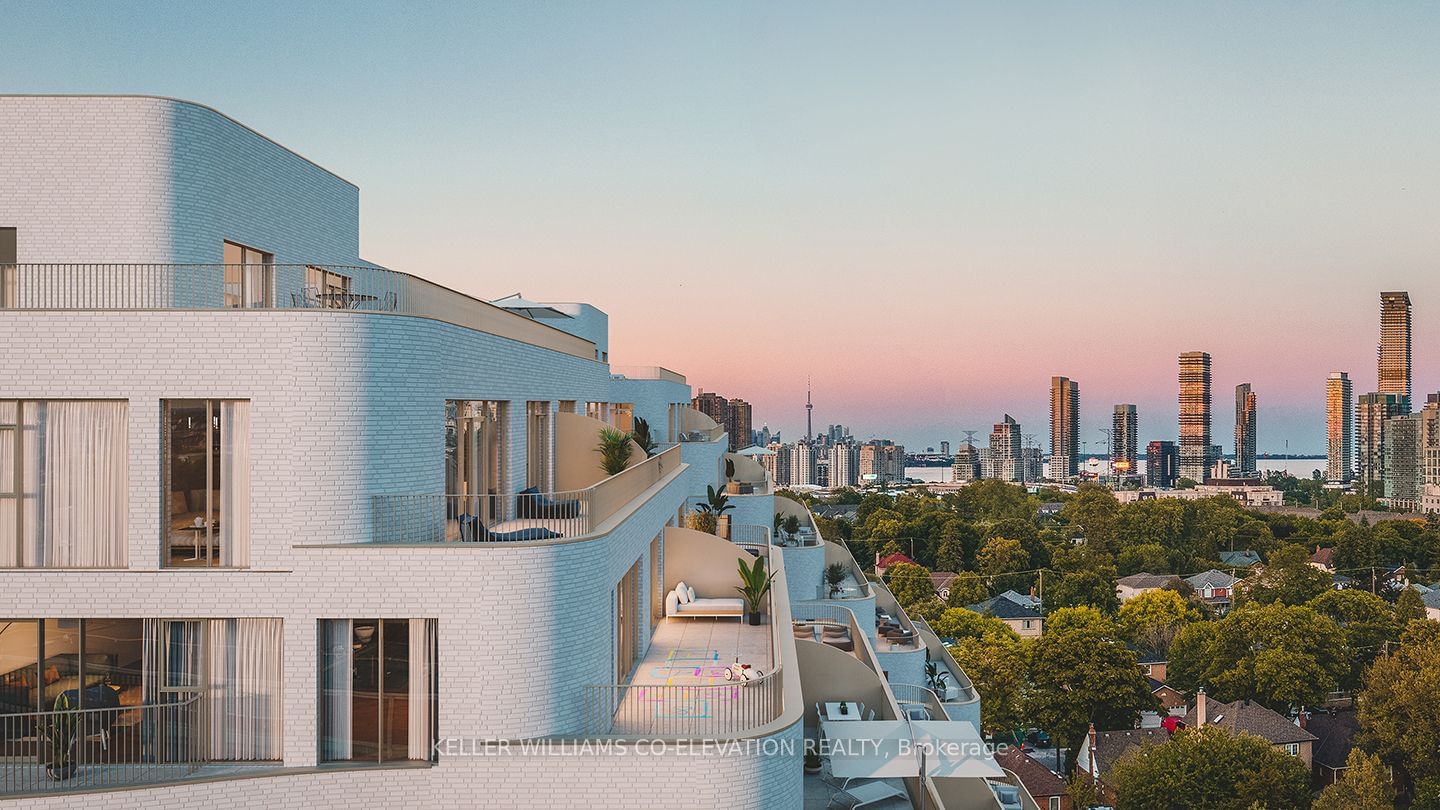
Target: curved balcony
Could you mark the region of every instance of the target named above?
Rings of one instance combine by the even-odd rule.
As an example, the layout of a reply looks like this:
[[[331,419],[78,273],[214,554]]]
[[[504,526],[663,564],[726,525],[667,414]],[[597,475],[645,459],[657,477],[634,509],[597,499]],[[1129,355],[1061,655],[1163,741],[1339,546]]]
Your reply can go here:
[[[463,293],[405,273],[374,266],[302,264],[213,264],[93,263],[89,264],[0,264],[0,309],[63,310],[163,310],[302,309],[320,312],[353,311],[424,317],[594,361],[598,359],[595,343]],[[308,283],[313,276],[324,278],[323,289]]]
[[[377,494],[372,496],[372,534],[368,543],[390,545],[508,544],[531,542],[564,542],[595,534],[627,505],[681,468],[679,447],[673,447],[584,489],[553,493],[489,495],[421,494]]]

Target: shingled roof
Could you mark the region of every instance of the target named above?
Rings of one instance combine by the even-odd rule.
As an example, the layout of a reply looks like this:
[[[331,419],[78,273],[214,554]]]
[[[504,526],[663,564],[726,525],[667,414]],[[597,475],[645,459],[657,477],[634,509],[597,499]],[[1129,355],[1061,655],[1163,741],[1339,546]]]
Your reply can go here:
[[[1246,700],[1227,703],[1211,700],[1207,704],[1207,726],[1217,726],[1225,729],[1233,734],[1248,733],[1277,745],[1317,740],[1316,736],[1278,713],[1257,703]],[[1185,717],[1186,727],[1197,728],[1197,711],[1192,708]]]
[[[1092,754],[1096,761],[1100,779],[1104,780],[1118,760],[1132,751],[1147,743],[1157,745],[1166,742],[1170,737],[1169,732],[1162,728],[1149,728],[1147,729],[1133,729],[1099,732],[1095,732],[1095,750]]]
[[[1308,730],[1319,739],[1313,747],[1312,755],[1314,763],[1334,769],[1345,768],[1346,760],[1353,746],[1352,740],[1358,729],[1358,722],[1353,711],[1328,714],[1318,712],[1311,715],[1308,721]]]
[[[1048,768],[1031,757],[1017,746],[1007,746],[993,754],[994,758],[1000,766],[1014,773],[1032,797],[1064,796],[1067,792],[1067,785],[1062,779]]]

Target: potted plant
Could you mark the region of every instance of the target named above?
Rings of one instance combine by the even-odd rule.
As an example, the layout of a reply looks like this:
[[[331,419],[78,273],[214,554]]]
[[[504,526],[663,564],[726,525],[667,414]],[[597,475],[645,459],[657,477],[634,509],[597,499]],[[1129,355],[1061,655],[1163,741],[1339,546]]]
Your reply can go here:
[[[704,506],[714,514],[716,525],[712,532],[718,536],[729,538],[730,518],[726,513],[735,507],[728,503],[728,495],[717,490],[712,486],[707,485],[707,502]]]
[[[599,431],[599,443],[596,448],[601,457],[601,466],[606,475],[615,475],[623,471],[627,468],[633,449],[631,437],[627,434],[616,429],[607,427]]]
[[[933,661],[927,661],[925,665],[925,671],[928,687],[943,699],[948,686],[948,681],[949,673],[939,667],[938,663]]]
[[[782,534],[782,530],[784,519],[783,514],[777,512],[774,516],[773,527],[773,535],[777,544],[781,545],[785,545],[785,540]]]
[[[790,539],[794,539],[799,531],[800,523],[798,516],[792,514],[785,517],[783,523],[783,530]]]
[[[774,574],[767,574],[765,570],[765,556],[754,557],[753,565],[747,565],[745,559],[738,559],[737,563],[742,585],[737,588],[745,602],[748,624],[758,626],[761,622],[762,602],[771,589]]]
[[[657,445],[653,438],[647,421],[642,417],[636,417],[633,421],[632,439],[638,445],[648,458],[654,455],[657,448]]]
[[[840,592],[840,586],[844,582],[848,575],[848,567],[842,562],[835,562],[827,565],[824,571],[824,578],[828,588],[828,594],[832,598]]]
[[[710,509],[708,504],[701,504],[696,507],[695,511],[686,516],[687,528],[709,534],[716,534],[718,527],[717,516]]]
[[[74,758],[74,752],[78,721],[78,710],[74,707],[68,691],[62,691],[57,697],[54,704],[54,711],[46,721],[45,730],[49,751],[49,760],[47,764],[47,774],[54,780],[66,780],[74,777],[77,767]]]
[[[735,470],[734,460],[728,457],[724,459],[724,469],[726,482],[725,491],[729,494],[741,494],[741,487],[740,482],[734,480]]]
[[[819,753],[812,748],[807,750],[804,755],[804,762],[803,766],[805,774],[820,774],[822,767],[822,761]]]

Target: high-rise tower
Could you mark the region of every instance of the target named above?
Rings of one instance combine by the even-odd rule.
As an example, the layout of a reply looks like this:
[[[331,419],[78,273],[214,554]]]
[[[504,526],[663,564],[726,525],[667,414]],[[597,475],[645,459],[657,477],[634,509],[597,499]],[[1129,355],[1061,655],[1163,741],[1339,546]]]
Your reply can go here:
[[[811,392],[809,380],[807,378],[807,390],[806,417],[807,421],[806,442],[811,442],[813,438],[812,418],[813,406],[811,399]]]
[[[1138,426],[1137,409],[1134,404],[1118,404],[1114,406],[1112,429],[1111,462],[1112,472],[1117,475],[1128,475],[1137,473],[1138,437]]]
[[[1241,476],[1251,475],[1258,472],[1256,462],[1256,398],[1250,383],[1242,383],[1235,388],[1235,473]]]
[[[1051,382],[1050,414],[1051,418],[1051,451],[1050,478],[1062,481],[1075,477],[1078,472],[1079,438],[1079,404],[1078,383],[1064,376],[1054,376]]]
[[[1399,395],[1372,392],[1360,396],[1356,408],[1357,457],[1357,478],[1366,492],[1378,496],[1383,494],[1384,472],[1384,446],[1388,420],[1400,414],[1401,402]]]
[[[1396,395],[1400,414],[1411,413],[1411,369],[1412,355],[1411,302],[1407,291],[1381,292],[1380,342],[1378,348],[1378,393]]]
[[[1213,462],[1211,440],[1211,357],[1207,352],[1195,351],[1179,355],[1179,476],[1203,483]]]
[[[1353,442],[1355,436],[1353,418],[1353,388],[1346,372],[1332,372],[1327,380],[1326,397],[1327,429],[1327,482],[1346,484],[1354,475]]]

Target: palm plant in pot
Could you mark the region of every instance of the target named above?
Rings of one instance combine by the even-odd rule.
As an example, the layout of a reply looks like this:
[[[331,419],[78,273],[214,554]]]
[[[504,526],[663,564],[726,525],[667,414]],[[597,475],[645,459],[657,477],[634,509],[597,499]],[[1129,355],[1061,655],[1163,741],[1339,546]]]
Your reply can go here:
[[[840,591],[840,586],[844,582],[848,575],[848,568],[843,562],[835,562],[827,565],[824,571],[824,577],[828,590],[828,595],[832,597],[836,596]]]
[[[607,475],[615,475],[623,471],[627,468],[633,449],[630,435],[616,429],[607,427],[599,431],[599,443],[596,448],[600,455],[600,463],[603,470]]]
[[[79,715],[78,709],[74,706],[69,692],[62,691],[57,697],[54,704],[54,711],[45,722],[45,733],[49,749],[49,759],[46,769],[49,776],[56,780],[66,780],[73,777],[77,767],[74,758],[75,745]]]
[[[939,667],[938,663],[934,661],[927,661],[925,665],[925,672],[927,683],[930,689],[943,698],[948,688],[949,673]]]
[[[753,564],[747,565],[746,560],[742,558],[737,560],[737,563],[742,585],[737,588],[745,602],[748,624],[753,625],[760,625],[763,600],[771,590],[774,574],[765,572],[765,556],[754,557]]]
[[[631,437],[645,454],[647,458],[653,456],[657,448],[657,444],[651,434],[650,427],[647,420],[642,417],[635,417]]]
[[[784,531],[790,539],[794,539],[799,531],[800,523],[798,516],[792,514],[785,517],[782,526]]]

